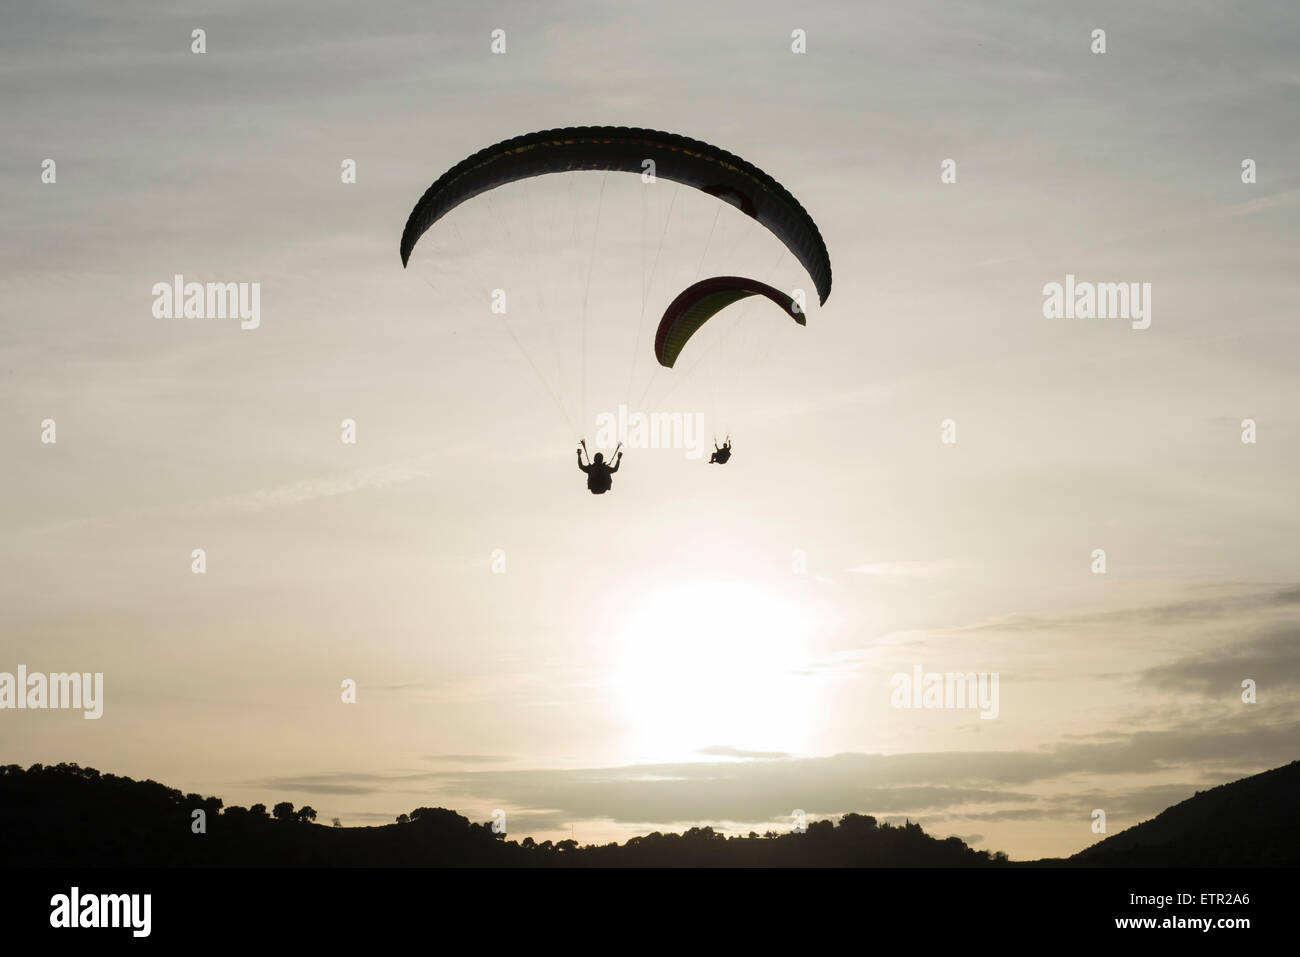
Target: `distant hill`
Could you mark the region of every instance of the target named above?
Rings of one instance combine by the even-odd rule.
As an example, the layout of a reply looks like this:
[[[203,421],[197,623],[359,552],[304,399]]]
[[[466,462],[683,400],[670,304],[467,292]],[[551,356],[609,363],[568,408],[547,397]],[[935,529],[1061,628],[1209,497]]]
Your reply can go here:
[[[603,846],[508,840],[448,809],[419,808],[379,827],[337,827],[314,824],[315,810],[282,802],[269,813],[264,805],[224,808],[221,799],[179,792],[152,781],[138,781],[71,764],[0,767],[0,866],[195,866],[313,867],[372,866],[570,867],[575,866],[805,866],[976,867],[1002,864],[1006,857],[973,850],[958,838],[935,839],[912,822],[900,827],[878,823],[874,817],[848,813],[838,821],[810,821],[807,832],[726,837],[707,827],[690,829],[683,834],[653,834]],[[204,810],[206,833],[193,833],[194,811]]]
[[[1300,866],[1300,760],[1287,765],[1199,793],[1146,821],[1096,843],[1064,862],[1070,865],[1103,867]]]
[[[1006,855],[973,850],[958,838],[934,839],[913,822],[895,827],[860,813],[809,823],[806,834],[774,833],[727,837],[703,826],[678,834],[653,833],[617,844],[579,846],[575,841],[511,840],[446,808],[418,808],[385,826],[341,827],[315,824],[316,811],[282,802],[274,807],[225,807],[219,798],[183,793],[153,781],[137,781],[69,763],[50,767],[0,766],[0,866],[371,867],[400,866],[540,867],[753,866],[980,867],[1006,865]],[[1300,866],[1300,766],[1298,762],[1199,793],[1149,820],[1103,840],[1069,858],[1022,863],[1018,866],[1106,867]],[[206,834],[192,832],[195,810],[206,812]]]

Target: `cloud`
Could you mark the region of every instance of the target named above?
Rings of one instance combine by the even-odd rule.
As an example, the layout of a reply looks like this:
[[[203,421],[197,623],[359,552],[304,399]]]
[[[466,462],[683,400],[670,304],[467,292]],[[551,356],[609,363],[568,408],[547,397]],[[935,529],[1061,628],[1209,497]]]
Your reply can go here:
[[[932,578],[939,577],[951,571],[965,567],[962,563],[951,560],[937,561],[900,561],[869,563],[845,569],[845,573],[884,578]]]
[[[192,518],[195,513],[219,514],[232,512],[255,513],[360,492],[380,489],[435,476],[435,463],[439,457],[428,455],[405,461],[384,464],[331,475],[323,475],[288,483],[251,490],[197,503],[184,503],[131,509],[51,523],[32,529],[36,535],[126,521],[139,525],[144,519]],[[440,458],[444,461],[454,453],[449,452]]]
[[[1017,804],[1043,816],[1075,814],[1080,800],[1049,802],[1023,789],[1082,774],[1127,776],[1169,772],[1193,775],[1201,786],[1212,767],[1234,769],[1216,776],[1219,783],[1230,780],[1245,763],[1259,771],[1293,760],[1300,724],[1273,726],[1246,719],[1234,726],[1215,719],[1211,727],[1135,732],[1117,740],[1109,734],[1093,740],[1071,740],[1047,749],[870,755],[856,753],[810,758],[788,757],[754,761],[706,762],[579,769],[445,772],[434,775],[430,783],[451,793],[474,795],[483,803],[562,812],[576,819],[602,818],[625,823],[730,820],[762,822],[788,815],[794,807],[827,816],[853,811],[868,813],[913,813],[924,810],[958,810],[970,805]],[[1135,791],[1130,787],[1112,792],[1097,791],[1114,807],[1126,808],[1123,795]],[[1147,809],[1174,791],[1137,802]],[[1009,810],[990,807],[986,812],[1006,816]]]
[[[392,779],[384,775],[366,774],[350,772],[335,772],[333,773],[273,778],[252,782],[250,786],[285,792],[333,795],[365,795],[377,793],[385,789]]]
[[[446,755],[432,755],[426,756],[427,760],[438,762],[482,764],[503,763],[507,762],[510,758],[494,755],[478,755],[448,754]]]
[[[964,813],[960,815],[960,819],[985,822],[1026,821],[1051,819],[1059,816],[1055,810],[1042,807],[1016,807],[983,812]]]
[[[1140,675],[1142,679],[1156,686],[1178,692],[1190,692],[1218,696],[1237,696],[1240,692],[1242,679],[1255,678],[1261,695],[1272,689],[1293,689],[1300,685],[1300,626],[1292,626],[1267,631],[1249,640],[1236,642],[1214,653],[1194,656],[1146,670]]]
[[[787,752],[766,752],[745,750],[732,747],[719,745],[699,749],[697,753],[721,757],[730,757],[754,759],[781,759],[791,757]]]
[[[852,753],[806,758],[778,752],[752,752],[719,744],[700,752],[728,760],[560,769],[506,769],[468,768],[384,774],[339,772],[271,778],[254,785],[284,794],[354,795],[393,794],[410,796],[389,814],[351,813],[346,818],[383,821],[416,806],[507,809],[510,831],[515,836],[601,822],[645,831],[708,823],[737,831],[784,820],[798,807],[814,817],[835,819],[848,811],[916,820],[951,829],[955,822],[1082,821],[1098,806],[1115,822],[1143,820],[1203,789],[1294,760],[1300,723],[1269,724],[1250,712],[1232,722],[1214,714],[1199,727],[1189,724],[1168,730],[1067,737],[1053,747],[1002,751],[928,752],[885,755]],[[447,755],[470,764],[495,763],[494,756]],[[1162,775],[1163,780],[1134,782],[1134,776]],[[1104,776],[1114,776],[1115,787],[1105,787]]]
[[[1300,604],[1300,586],[1289,585],[1262,590],[1258,585],[1221,585],[1217,594],[1180,601],[1099,612],[1054,616],[1012,615],[953,630],[976,631],[1050,630],[1070,626],[1107,626],[1121,623],[1154,626],[1167,626],[1213,622],[1230,616],[1239,617],[1250,614],[1265,614]]]
[[[434,473],[435,456],[425,456],[406,462],[391,463],[330,476],[321,476],[282,485],[255,490],[226,497],[209,504],[207,508],[220,511],[261,511],[272,508],[300,504],[325,498],[382,488],[423,478],[430,478]]]
[[[506,823],[508,837],[512,839],[541,832],[567,831],[570,826],[581,822],[561,812],[555,811],[513,811],[507,814]]]
[[[1188,219],[1169,220],[1162,224],[1141,230],[1109,236],[1103,240],[1083,248],[1082,252],[1102,249],[1173,231],[1183,232],[1199,227],[1207,227],[1216,222],[1259,213],[1282,207],[1293,205],[1300,200],[1300,190],[1292,189],[1240,203],[1232,204],[1212,214]],[[1013,255],[982,260],[973,265],[978,268],[1034,259],[1044,254],[1041,250],[1019,252]]]

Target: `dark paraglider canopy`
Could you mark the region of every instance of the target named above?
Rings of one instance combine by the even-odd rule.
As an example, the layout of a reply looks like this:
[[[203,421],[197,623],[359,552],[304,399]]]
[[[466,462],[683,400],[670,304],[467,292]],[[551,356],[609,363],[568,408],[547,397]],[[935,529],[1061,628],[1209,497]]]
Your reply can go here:
[[[772,177],[736,155],[700,141],[672,133],[625,127],[575,127],[543,131],[514,137],[477,152],[449,169],[426,191],[409,216],[401,241],[401,258],[405,266],[419,237],[452,209],[475,196],[506,184],[545,174],[579,170],[616,171],[644,174],[693,187],[727,202],[759,222],[779,238],[807,270],[823,304],[831,291],[831,269],[827,248],[814,221],[799,202]]]
[[[791,296],[764,283],[742,277],[725,276],[706,279],[693,284],[679,294],[667,308],[657,330],[655,340],[655,355],[662,367],[673,367],[680,353],[690,339],[709,319],[731,304],[754,295],[764,296],[784,310],[800,325],[806,325],[806,317]]]

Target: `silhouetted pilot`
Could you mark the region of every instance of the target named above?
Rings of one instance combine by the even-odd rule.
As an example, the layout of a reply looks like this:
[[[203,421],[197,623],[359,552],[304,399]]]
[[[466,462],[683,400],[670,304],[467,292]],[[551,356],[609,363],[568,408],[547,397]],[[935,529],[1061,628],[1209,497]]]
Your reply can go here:
[[[719,448],[715,439],[715,450],[710,459],[708,464],[726,464],[731,456],[731,444],[728,436],[721,448]]]
[[[621,451],[616,454],[613,467],[604,463],[603,454],[598,452],[594,455],[590,464],[583,464],[583,448],[579,447],[577,451],[579,469],[587,474],[587,488],[594,494],[602,494],[610,490],[612,483],[612,474],[618,471],[621,461]]]

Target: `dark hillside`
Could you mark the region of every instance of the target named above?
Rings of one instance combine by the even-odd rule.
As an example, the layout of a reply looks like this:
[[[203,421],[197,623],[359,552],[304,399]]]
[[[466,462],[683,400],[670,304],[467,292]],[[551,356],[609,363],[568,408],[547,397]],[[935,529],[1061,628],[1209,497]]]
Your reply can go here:
[[[1300,866],[1300,760],[1288,765],[1204,791],[1160,813],[1156,817],[1102,840],[1068,859],[1069,864],[1087,866],[1193,867],[1198,866]]]
[[[653,834],[603,846],[508,840],[448,809],[418,808],[389,825],[374,827],[331,827],[314,823],[316,811],[281,801],[268,813],[266,806],[223,807],[221,799],[179,792],[152,781],[138,781],[68,764],[51,767],[0,767],[0,828],[5,866],[327,866],[808,866],[953,867],[988,866],[997,860],[986,852],[974,851],[957,838],[935,839],[913,822],[898,828],[859,814],[844,815],[839,822],[812,821],[804,835],[787,833],[726,837],[708,827],[692,828],[683,834]],[[193,811],[206,812],[207,833],[192,833]]]

